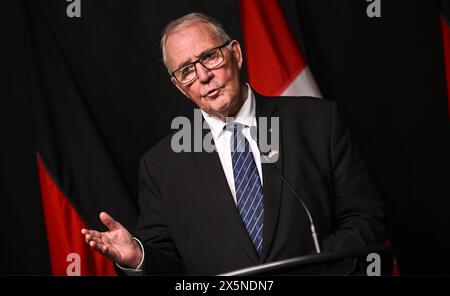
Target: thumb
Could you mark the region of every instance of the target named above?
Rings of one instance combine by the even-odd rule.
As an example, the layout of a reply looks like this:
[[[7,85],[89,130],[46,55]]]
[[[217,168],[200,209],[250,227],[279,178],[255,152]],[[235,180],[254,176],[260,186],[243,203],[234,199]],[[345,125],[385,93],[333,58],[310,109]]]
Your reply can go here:
[[[99,216],[103,224],[111,231],[115,230],[121,227],[122,225],[111,217],[108,213],[104,212],[101,212]]]

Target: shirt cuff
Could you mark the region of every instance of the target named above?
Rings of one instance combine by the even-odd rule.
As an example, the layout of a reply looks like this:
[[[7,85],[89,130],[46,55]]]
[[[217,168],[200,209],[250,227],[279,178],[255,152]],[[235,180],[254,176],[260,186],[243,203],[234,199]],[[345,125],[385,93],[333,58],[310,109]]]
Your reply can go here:
[[[142,270],[143,261],[144,263],[145,253],[144,248],[142,244],[137,238],[133,237],[133,239],[137,241],[140,246],[142,253],[142,258],[139,264],[136,268],[137,269],[131,268],[127,268],[120,265],[117,262],[115,263],[117,267],[124,271],[126,274],[131,273],[140,273],[144,270]]]

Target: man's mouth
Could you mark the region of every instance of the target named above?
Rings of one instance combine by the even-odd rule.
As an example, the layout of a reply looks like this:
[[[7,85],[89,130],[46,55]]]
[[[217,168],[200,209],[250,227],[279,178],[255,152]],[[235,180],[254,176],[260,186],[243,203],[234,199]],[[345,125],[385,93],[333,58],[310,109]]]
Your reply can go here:
[[[217,97],[218,93],[219,95],[220,89],[221,88],[214,88],[216,89],[212,89],[207,92],[205,92],[207,93],[203,96],[209,98],[213,98]]]

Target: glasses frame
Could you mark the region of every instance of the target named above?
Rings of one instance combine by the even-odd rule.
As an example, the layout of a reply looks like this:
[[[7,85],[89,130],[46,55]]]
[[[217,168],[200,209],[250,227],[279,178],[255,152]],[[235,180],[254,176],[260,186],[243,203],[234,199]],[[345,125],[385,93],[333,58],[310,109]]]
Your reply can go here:
[[[212,70],[218,67],[222,64],[225,59],[222,49],[223,48],[229,45],[232,41],[230,40],[231,41],[227,41],[221,45],[218,46],[211,49],[204,54],[196,60],[179,68],[175,70],[171,73],[171,76],[175,78],[178,83],[182,84],[186,84],[190,83],[194,81],[198,78],[196,64],[199,63],[204,67],[208,69],[208,70]],[[201,61],[204,57],[213,51],[217,50],[218,48],[222,57],[222,61],[213,67],[209,67],[203,64]],[[194,67],[195,73],[195,77],[187,82],[183,82],[179,81],[177,77],[175,76],[175,72],[176,72],[186,67],[190,66],[193,65]]]

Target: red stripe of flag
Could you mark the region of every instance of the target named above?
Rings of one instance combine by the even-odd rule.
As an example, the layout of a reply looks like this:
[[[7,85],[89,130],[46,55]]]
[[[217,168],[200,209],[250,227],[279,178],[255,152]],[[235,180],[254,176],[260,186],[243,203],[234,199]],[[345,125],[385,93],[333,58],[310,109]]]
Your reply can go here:
[[[254,89],[264,95],[274,96],[281,95],[290,87],[295,89],[294,93],[289,91],[289,95],[311,95],[320,96],[320,92],[317,89],[303,57],[298,47],[293,34],[283,15],[282,11],[277,0],[240,0],[240,6],[241,20],[248,76],[249,83]]]
[[[87,227],[80,216],[49,174],[41,158],[37,154],[37,162],[44,213],[51,262],[52,274],[57,275],[116,275],[112,262],[90,248],[84,241],[84,236],[81,235],[80,230]]]
[[[392,275],[395,276],[399,276],[401,275],[398,263],[395,256],[394,255],[394,260],[392,268]],[[389,245],[390,246],[391,244],[389,240],[386,240],[385,243],[385,245]]]
[[[444,52],[445,68],[447,80],[447,88],[448,104],[448,108],[449,116],[450,118],[450,27],[446,20],[443,18],[441,18],[441,22],[443,46]]]

